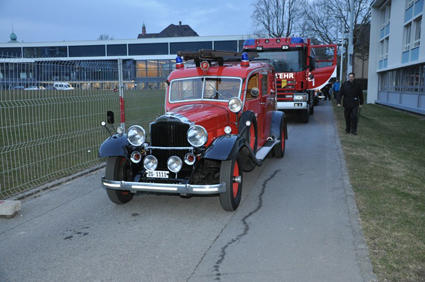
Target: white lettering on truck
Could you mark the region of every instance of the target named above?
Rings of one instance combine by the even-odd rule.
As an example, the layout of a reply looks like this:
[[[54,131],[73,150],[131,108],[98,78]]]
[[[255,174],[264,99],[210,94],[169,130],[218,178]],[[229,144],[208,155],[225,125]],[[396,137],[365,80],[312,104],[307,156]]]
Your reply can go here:
[[[283,79],[294,79],[294,73],[276,73],[276,78]]]

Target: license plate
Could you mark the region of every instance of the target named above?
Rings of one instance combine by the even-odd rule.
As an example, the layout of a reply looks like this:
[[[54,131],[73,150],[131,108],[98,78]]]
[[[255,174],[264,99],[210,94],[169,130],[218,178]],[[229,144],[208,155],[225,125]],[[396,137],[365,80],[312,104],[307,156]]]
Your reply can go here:
[[[302,107],[303,104],[301,103],[294,103],[295,105],[295,107]]]
[[[169,178],[169,171],[147,171],[146,176],[150,178]]]

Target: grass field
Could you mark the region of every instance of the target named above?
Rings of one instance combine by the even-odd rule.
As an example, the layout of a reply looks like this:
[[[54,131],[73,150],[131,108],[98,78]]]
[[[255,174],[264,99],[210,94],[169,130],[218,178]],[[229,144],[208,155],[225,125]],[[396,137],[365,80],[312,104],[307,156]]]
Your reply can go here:
[[[43,91],[9,91],[1,90],[0,95],[0,130],[1,134],[0,153],[0,200],[61,177],[66,176],[99,163],[98,147],[109,134],[100,125],[101,121],[106,119],[106,111],[111,110],[115,112],[116,124],[119,124],[119,98],[118,93],[108,90],[86,90],[64,91],[47,90]],[[157,116],[163,113],[164,90],[147,90],[145,91],[128,91],[124,93],[126,109],[126,126],[134,124],[140,124],[145,127]]]
[[[362,227],[368,244],[370,255],[374,270],[380,281],[425,281],[425,117],[419,116],[377,105],[365,105],[361,110],[359,125],[358,136],[348,135],[344,133],[345,125],[342,108],[334,108],[351,182],[356,195],[356,199],[360,214]]]

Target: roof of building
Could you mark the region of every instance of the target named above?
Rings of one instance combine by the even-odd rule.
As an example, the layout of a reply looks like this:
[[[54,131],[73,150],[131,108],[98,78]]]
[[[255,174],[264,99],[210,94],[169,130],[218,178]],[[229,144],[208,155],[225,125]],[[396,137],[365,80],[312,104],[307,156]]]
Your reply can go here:
[[[146,33],[146,28],[143,24],[142,33],[138,34],[138,39],[143,38],[150,38],[171,37],[180,37],[195,36],[199,36],[189,25],[185,25],[181,24],[181,20],[178,25],[171,24],[161,31],[162,32],[156,33]]]

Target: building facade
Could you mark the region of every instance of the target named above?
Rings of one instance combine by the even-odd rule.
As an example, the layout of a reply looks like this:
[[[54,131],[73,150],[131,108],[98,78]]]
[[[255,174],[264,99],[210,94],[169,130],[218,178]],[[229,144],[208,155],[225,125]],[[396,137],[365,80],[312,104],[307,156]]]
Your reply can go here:
[[[372,10],[370,40],[369,59],[368,103],[378,103],[418,113],[425,114],[425,39],[421,32],[425,28],[423,19],[424,9],[424,0],[375,0],[372,4]]]
[[[82,83],[86,81],[109,80],[117,80],[112,71],[108,74],[108,69],[116,68],[118,59],[123,59],[124,80],[133,82],[133,85],[139,88],[161,88],[169,73],[173,70],[177,51],[196,51],[200,49],[212,49],[238,52],[242,50],[243,42],[248,36],[238,35],[236,36],[198,36],[147,38],[124,40],[107,40],[56,42],[28,43],[17,42],[7,43],[0,43],[0,82],[2,89],[17,86],[25,86],[33,84],[38,81],[68,81],[75,84]],[[56,65],[52,62],[61,62],[67,65],[66,71],[55,71]],[[28,68],[27,63],[37,62],[37,68]]]

